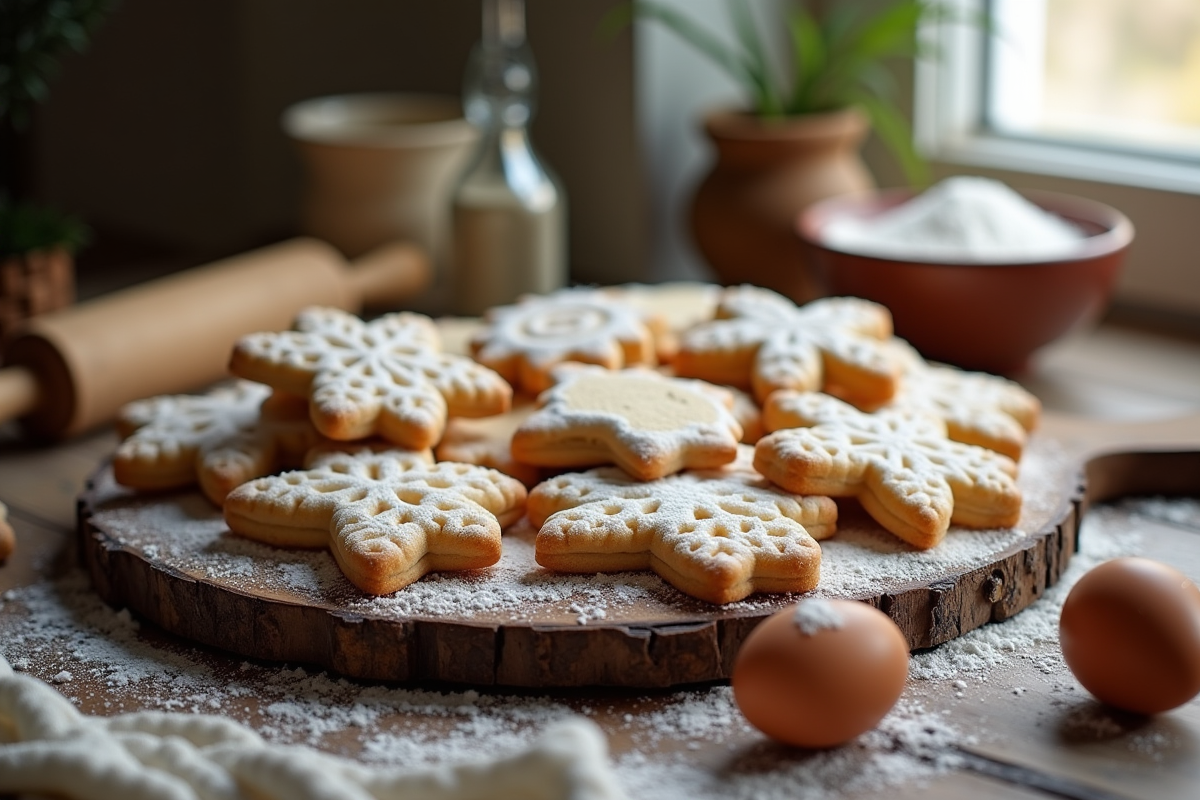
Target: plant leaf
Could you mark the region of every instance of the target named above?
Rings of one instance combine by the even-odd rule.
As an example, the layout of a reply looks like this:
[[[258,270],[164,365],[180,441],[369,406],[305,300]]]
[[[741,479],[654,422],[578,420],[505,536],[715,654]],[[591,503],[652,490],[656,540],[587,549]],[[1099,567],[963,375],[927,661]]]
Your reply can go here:
[[[621,3],[608,10],[602,18],[598,27],[597,33],[602,40],[610,40],[631,24],[636,17],[635,3],[631,1]]]
[[[753,17],[745,0],[730,0],[728,6],[730,17],[735,33],[744,52],[744,61],[746,73],[756,85],[756,100],[755,105],[761,116],[779,116],[783,114],[782,92],[773,79],[765,49],[761,38],[758,33]]]
[[[827,56],[826,45],[821,29],[814,17],[803,6],[797,6],[789,19],[789,28],[792,40],[795,76],[791,97],[787,106],[788,112],[793,114],[804,113],[810,109],[812,89],[825,64]]]
[[[884,144],[898,160],[909,184],[916,189],[926,188],[931,182],[929,166],[916,150],[913,144],[909,122],[892,106],[867,92],[861,92],[856,99],[869,116],[874,130]]]

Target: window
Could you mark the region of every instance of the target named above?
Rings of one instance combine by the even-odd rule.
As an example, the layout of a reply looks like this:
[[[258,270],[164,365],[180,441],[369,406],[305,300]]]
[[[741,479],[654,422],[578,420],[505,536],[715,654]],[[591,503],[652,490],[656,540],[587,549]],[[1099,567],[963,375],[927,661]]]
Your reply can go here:
[[[1200,194],[1200,1],[1186,0],[956,0],[962,16],[985,14],[987,25],[942,24],[925,32],[940,56],[918,66],[917,85],[917,134],[924,151],[943,161]]]

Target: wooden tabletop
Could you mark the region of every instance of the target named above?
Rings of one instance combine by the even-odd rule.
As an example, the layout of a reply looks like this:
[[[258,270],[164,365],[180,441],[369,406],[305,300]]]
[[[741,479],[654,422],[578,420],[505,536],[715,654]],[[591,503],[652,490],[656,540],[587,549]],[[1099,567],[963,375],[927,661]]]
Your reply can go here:
[[[607,733],[618,773],[631,797],[782,796],[839,797],[878,796],[877,782],[889,783],[892,798],[1195,798],[1200,791],[1200,700],[1151,720],[1127,716],[1093,703],[1060,664],[1052,623],[1038,635],[1038,603],[1009,622],[985,627],[975,649],[926,653],[896,712],[878,731],[834,752],[808,753],[776,746],[744,724],[723,685],[699,686],[680,692],[589,690],[553,693],[468,690],[447,686],[369,686],[298,670],[302,665],[255,664],[182,641],[89,599],[74,556],[75,502],[84,482],[116,444],[113,433],[101,430],[54,447],[28,445],[10,428],[0,432],[0,500],[8,505],[19,549],[0,571],[0,654],[54,685],[88,714],[108,714],[144,708],[193,708],[250,723],[270,738],[303,742],[354,757],[403,763],[406,757],[454,757],[452,743],[464,740],[485,756],[493,739],[504,746],[556,708],[589,715]],[[1117,424],[1165,422],[1200,415],[1200,343],[1109,324],[1062,342],[1041,354],[1032,372],[1022,379],[1056,416]],[[1200,504],[1181,501],[1155,509],[1106,508],[1104,525],[1137,530],[1139,552],[1170,562],[1200,581]],[[314,722],[282,724],[284,702],[301,706]],[[122,672],[121,658],[155,661],[157,673],[142,666]],[[344,725],[346,704],[372,710],[356,722]],[[381,754],[381,744],[407,738],[411,749]],[[50,629],[31,633],[27,619],[53,618]],[[107,672],[90,663],[112,643]],[[61,603],[53,613],[30,600],[34,595]],[[172,698],[172,684],[187,685],[188,701]],[[462,707],[472,708],[470,727],[462,722]],[[1017,641],[1023,652],[1005,651]]]

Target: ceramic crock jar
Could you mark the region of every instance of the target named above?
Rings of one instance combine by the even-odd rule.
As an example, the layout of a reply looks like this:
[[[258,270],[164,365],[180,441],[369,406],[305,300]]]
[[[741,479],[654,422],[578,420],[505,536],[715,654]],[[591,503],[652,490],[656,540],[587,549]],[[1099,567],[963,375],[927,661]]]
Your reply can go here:
[[[813,202],[835,195],[874,188],[874,182],[858,151],[870,128],[866,115],[857,108],[767,120],[749,113],[721,110],[705,116],[702,127],[716,149],[716,161],[696,189],[690,210],[690,226],[696,245],[722,284],[751,283],[773,289],[801,304],[820,295],[815,273],[805,262],[805,252],[795,227],[799,212]]]
[[[449,197],[454,182],[478,139],[478,131],[462,117],[460,100],[455,96],[399,93],[361,93],[314,98],[297,103],[285,111],[281,125],[300,151],[306,174],[301,216],[302,232],[327,241],[352,258],[393,240],[407,240],[424,247],[441,270],[449,243]]]

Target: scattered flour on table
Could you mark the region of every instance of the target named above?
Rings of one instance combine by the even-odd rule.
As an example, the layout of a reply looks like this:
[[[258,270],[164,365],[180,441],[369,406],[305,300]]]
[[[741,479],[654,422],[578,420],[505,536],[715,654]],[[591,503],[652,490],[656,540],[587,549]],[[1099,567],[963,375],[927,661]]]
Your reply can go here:
[[[210,580],[239,589],[263,589],[292,595],[305,602],[334,605],[361,615],[388,619],[458,617],[496,623],[554,621],[567,617],[579,624],[622,623],[623,615],[681,611],[702,616],[710,606],[681,594],[652,572],[576,575],[552,573],[535,563],[534,532],[525,520],[505,532],[501,561],[490,568],[466,573],[434,573],[389,596],[365,596],[347,581],[329,552],[275,548],[230,534],[219,512],[196,493],[173,495],[170,502],[145,502],[114,484],[107,472],[98,482],[95,523],[111,535],[159,563],[193,577]],[[1038,525],[1032,521],[1052,518],[1064,502],[1062,487],[1073,479],[1071,463],[1055,442],[1034,437],[1021,463],[1019,481],[1024,497],[1023,521],[1016,528],[989,530],[951,529],[938,547],[922,551],[910,547],[861,514],[843,513],[836,536],[822,542],[822,573],[816,596],[867,597],[887,588],[934,580],[990,563],[996,554],[1023,541]],[[795,602],[800,595],[756,595],[724,608],[736,611],[769,611]]]
[[[1136,515],[1150,503],[1162,504],[1161,499],[1123,501],[1120,505],[1095,507],[1084,519],[1079,538],[1079,551],[1075,554],[1059,582],[1034,603],[1005,623],[982,626],[926,652],[914,654],[910,664],[910,676],[920,680],[950,680],[962,675],[975,675],[1016,658],[1037,658],[1035,665],[1044,675],[1062,674],[1067,669],[1057,648],[1037,649],[1037,645],[1057,643],[1058,625],[1062,605],[1071,588],[1082,575],[1103,561],[1122,556],[1137,554],[1142,537],[1128,522],[1130,512]]]
[[[901,259],[926,259],[945,262],[989,263],[1046,260],[1063,257],[1077,250],[1084,235],[1076,226],[1042,209],[999,181],[975,176],[960,176],[945,180],[908,201],[868,219],[849,217],[832,220],[822,230],[822,240],[829,246],[843,251]]]
[[[609,733],[624,736],[631,745],[611,755],[617,778],[631,799],[656,800],[723,798],[820,798],[836,796],[848,787],[867,791],[901,781],[921,780],[953,767],[956,760],[949,745],[962,737],[937,713],[928,712],[916,702],[902,701],[877,728],[843,748],[815,753],[778,746],[753,730],[739,713],[729,686],[647,694],[607,691],[586,698],[576,693],[531,695],[400,687],[350,681],[296,667],[245,662],[234,666],[207,657],[204,650],[162,636],[124,611],[112,611],[95,596],[83,572],[74,569],[55,581],[11,591],[5,598],[22,612],[0,618],[0,652],[18,669],[44,679],[69,666],[75,680],[56,687],[75,702],[98,703],[106,715],[135,710],[111,699],[115,695],[136,696],[139,708],[222,715],[250,725],[269,742],[321,747],[345,741],[345,731],[352,731],[356,749],[343,753],[371,765],[416,768],[502,757],[530,746],[548,725],[579,713],[590,717]]]
[[[350,681],[298,667],[212,659],[204,650],[162,635],[124,611],[111,610],[96,597],[82,571],[74,568],[53,581],[6,592],[0,599],[10,612],[0,619],[0,651],[16,668],[47,680],[66,672],[72,679],[56,687],[70,698],[113,713],[128,711],[116,697],[135,696],[138,707],[219,714],[247,723],[270,741],[320,746],[346,742],[345,731],[353,731],[352,755],[369,764],[419,767],[458,763],[515,752],[530,745],[548,724],[576,713],[588,715],[622,745],[612,756],[617,775],[630,798],[705,800],[709,798],[833,798],[852,792],[872,793],[898,783],[918,783],[957,766],[956,748],[967,736],[950,725],[943,713],[929,710],[907,693],[878,727],[843,747],[814,753],[776,745],[750,728],[737,709],[729,686],[646,694],[623,692],[522,694],[391,686]],[[1129,511],[1175,501],[1129,501],[1118,509],[1097,508],[1086,519],[1079,552],[1060,584],[1012,620],[980,629],[911,660],[915,681],[945,680],[961,691],[1004,662],[1041,651],[1039,668],[1061,673],[1062,665],[1043,644],[1056,641],[1058,610],[1069,586],[1087,569],[1105,559],[1138,551],[1139,536],[1128,523]],[[1152,730],[1129,743],[1156,758],[1173,745]],[[1079,735],[1101,738],[1107,717],[1078,719]],[[286,563],[297,574],[324,569],[306,557]],[[236,568],[240,554],[228,561]]]

